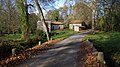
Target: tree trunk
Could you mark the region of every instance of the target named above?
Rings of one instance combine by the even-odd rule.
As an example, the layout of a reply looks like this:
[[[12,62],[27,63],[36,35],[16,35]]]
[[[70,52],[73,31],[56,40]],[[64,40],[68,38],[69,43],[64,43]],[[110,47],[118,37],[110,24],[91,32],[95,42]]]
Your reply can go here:
[[[94,32],[95,26],[95,9],[93,9],[92,14],[92,29]]]
[[[29,32],[29,28],[28,17],[28,13],[27,8],[28,10],[27,5],[27,1],[25,0],[20,1],[22,0],[16,0],[17,6],[18,11],[21,17],[21,28],[22,34],[21,39],[25,40],[26,41],[30,40],[29,39],[29,35],[30,37]]]
[[[95,28],[95,16],[97,3],[97,0],[95,0],[93,1],[92,14],[92,30],[93,34],[95,34],[95,30],[94,32]]]
[[[45,22],[44,16],[41,8],[38,2],[38,0],[34,0],[34,4],[35,3],[39,13],[39,18],[41,18],[41,21],[42,23],[47,36],[47,40],[49,41],[50,40],[48,30],[46,25]],[[41,15],[41,16],[40,17],[40,15]]]

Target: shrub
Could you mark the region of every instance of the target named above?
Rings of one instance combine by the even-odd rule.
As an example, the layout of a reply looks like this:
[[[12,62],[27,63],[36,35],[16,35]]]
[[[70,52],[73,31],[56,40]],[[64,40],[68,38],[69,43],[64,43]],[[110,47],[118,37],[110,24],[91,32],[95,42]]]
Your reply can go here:
[[[17,51],[19,51],[23,49],[23,47],[19,44],[20,43],[12,40],[6,39],[0,39],[1,43],[0,41],[0,60],[1,60],[6,57],[10,55],[12,52],[12,48],[17,48],[16,52]]]
[[[40,30],[38,30],[36,35],[34,36],[26,42],[27,41],[21,40],[16,40],[2,37],[0,37],[0,60],[1,60],[6,57],[12,54],[12,49],[15,48],[16,48],[16,52],[18,53],[28,48],[30,48],[36,45],[36,43],[37,45],[39,41],[43,42],[47,41],[46,36],[44,32]]]
[[[0,47],[0,60],[5,57],[9,55],[11,53],[10,49],[11,51],[12,47],[10,44],[9,45],[7,41],[5,41],[1,40]]]
[[[43,42],[47,41],[46,37],[47,37],[44,31],[40,30],[37,30],[36,34],[35,39],[39,40]]]

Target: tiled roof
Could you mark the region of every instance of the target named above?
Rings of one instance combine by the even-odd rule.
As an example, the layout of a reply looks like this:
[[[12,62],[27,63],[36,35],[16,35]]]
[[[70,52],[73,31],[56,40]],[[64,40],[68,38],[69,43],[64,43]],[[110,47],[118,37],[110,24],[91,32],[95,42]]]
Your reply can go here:
[[[58,25],[59,24],[60,25],[64,23],[60,22],[56,22],[48,21],[48,20],[44,22],[49,23],[50,23]],[[42,21],[37,21],[40,22]]]
[[[83,22],[79,20],[78,20],[74,20],[69,23],[71,24],[79,24]]]
[[[52,24],[64,24],[61,22],[52,22]]]

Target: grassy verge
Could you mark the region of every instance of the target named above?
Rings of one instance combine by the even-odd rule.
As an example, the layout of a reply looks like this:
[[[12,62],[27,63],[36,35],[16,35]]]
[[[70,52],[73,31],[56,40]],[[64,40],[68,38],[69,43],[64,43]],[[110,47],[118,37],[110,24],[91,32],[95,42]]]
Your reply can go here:
[[[10,39],[15,40],[21,40],[21,34],[6,34],[4,36],[0,36],[3,38],[8,39],[12,40]],[[30,39],[31,39],[37,35],[34,34],[30,34]]]
[[[84,38],[86,40],[87,39],[91,39],[92,40],[94,45],[98,50],[99,51],[105,52],[104,53],[105,57],[105,61],[106,61],[108,66],[111,67],[120,67],[120,32],[106,32],[108,33],[103,32],[101,33],[100,33],[93,35],[89,35]]]
[[[51,32],[55,34],[52,36],[52,39],[63,38],[64,39],[74,34],[78,33],[78,32],[71,30],[66,29],[64,30],[56,30]]]
[[[55,30],[50,33],[54,35],[50,36],[52,37],[52,39],[62,38],[66,38],[74,34],[79,33],[72,30],[64,29],[66,30]],[[8,39],[12,40],[10,39],[15,40],[20,40],[21,36],[21,34],[8,34],[10,35],[4,34],[6,35],[0,37],[7,39]],[[34,34],[30,34],[30,39],[32,39],[37,35]]]

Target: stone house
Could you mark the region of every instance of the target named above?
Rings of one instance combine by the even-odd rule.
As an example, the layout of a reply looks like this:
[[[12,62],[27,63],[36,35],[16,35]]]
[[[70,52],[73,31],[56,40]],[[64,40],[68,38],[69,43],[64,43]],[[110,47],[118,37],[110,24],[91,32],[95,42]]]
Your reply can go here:
[[[58,22],[46,21],[46,24],[49,31],[50,32],[53,30],[57,30],[64,29],[64,26],[62,22]],[[42,30],[44,30],[43,27],[42,23],[40,22],[42,21],[38,21],[37,24],[37,29]]]
[[[64,26],[62,22],[52,22],[51,25],[51,29],[54,30],[58,30],[61,29],[59,30],[64,29]]]

